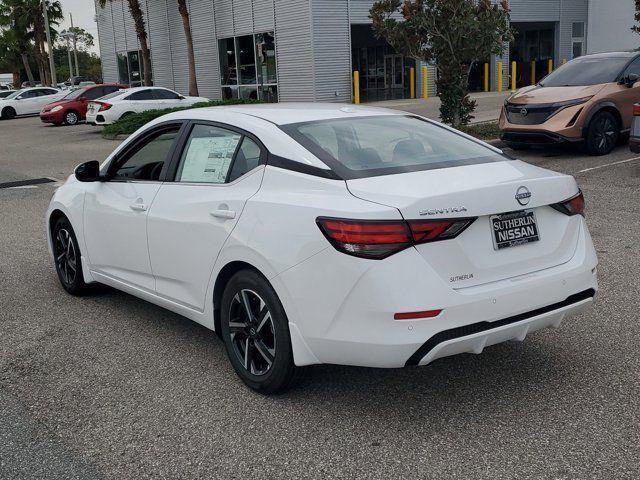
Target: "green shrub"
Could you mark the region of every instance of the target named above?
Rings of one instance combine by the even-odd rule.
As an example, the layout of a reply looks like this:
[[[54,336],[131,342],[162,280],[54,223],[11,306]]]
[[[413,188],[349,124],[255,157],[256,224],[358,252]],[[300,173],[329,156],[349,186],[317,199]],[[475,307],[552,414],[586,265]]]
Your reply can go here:
[[[481,123],[464,126],[460,127],[459,130],[477,138],[483,140],[491,140],[498,139],[501,133],[497,122],[487,122],[485,123]]]
[[[229,105],[248,104],[260,103],[259,101],[253,100],[223,100],[221,101],[214,101],[198,103],[190,107],[181,107],[157,110],[150,110],[139,113],[135,113],[126,115],[110,125],[106,125],[102,131],[102,137],[109,139],[113,139],[120,135],[128,135],[134,132],[141,127],[151,121],[163,115],[178,111],[191,109]]]

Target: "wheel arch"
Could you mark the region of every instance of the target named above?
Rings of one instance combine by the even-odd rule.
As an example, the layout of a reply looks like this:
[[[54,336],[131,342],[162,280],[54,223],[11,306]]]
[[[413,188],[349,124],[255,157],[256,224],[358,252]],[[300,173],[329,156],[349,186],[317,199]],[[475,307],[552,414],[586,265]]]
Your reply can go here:
[[[213,312],[214,330],[219,337],[221,336],[220,313],[220,306],[224,290],[230,279],[238,272],[242,270],[251,270],[262,276],[267,282],[271,283],[265,275],[255,266],[245,261],[235,260],[226,264],[218,273],[214,283],[213,294]]]
[[[582,129],[582,137],[585,138],[587,137],[589,127],[594,117],[599,113],[604,111],[613,114],[617,121],[621,129],[623,125],[622,116],[616,105],[610,101],[605,101],[597,104],[589,111],[585,120],[584,125]]]
[[[2,109],[0,112],[0,117],[4,119],[5,117],[6,119],[5,112],[13,111],[14,112],[14,116],[17,116],[17,111],[14,106],[9,105],[2,108]]]

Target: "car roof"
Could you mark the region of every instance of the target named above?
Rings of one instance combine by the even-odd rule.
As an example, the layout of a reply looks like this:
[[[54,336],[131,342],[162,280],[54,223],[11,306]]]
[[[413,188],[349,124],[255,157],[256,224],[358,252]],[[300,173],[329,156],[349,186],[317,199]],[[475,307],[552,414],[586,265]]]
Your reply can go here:
[[[616,51],[614,52],[605,52],[592,54],[577,58],[633,58],[640,55],[640,52],[636,51]]]
[[[282,125],[334,119],[387,115],[406,115],[406,112],[384,108],[360,106],[349,104],[327,103],[275,103],[271,104],[256,104],[208,107],[179,112],[181,117],[215,121],[217,112],[221,111],[230,112],[256,117],[277,125]]]

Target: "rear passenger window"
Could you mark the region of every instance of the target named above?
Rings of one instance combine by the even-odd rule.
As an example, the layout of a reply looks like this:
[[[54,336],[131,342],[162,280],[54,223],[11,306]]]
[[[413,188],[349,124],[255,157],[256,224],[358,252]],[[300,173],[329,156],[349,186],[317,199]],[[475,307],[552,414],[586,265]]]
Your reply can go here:
[[[103,96],[105,92],[104,91],[103,87],[97,87],[87,91],[83,96],[88,100],[94,100]]]
[[[232,182],[255,168],[260,164],[261,156],[261,151],[259,146],[254,141],[247,137],[244,137],[240,148],[239,148],[230,173],[228,181]]]
[[[126,98],[128,100],[132,100],[136,101],[143,100],[151,100],[155,99],[154,95],[152,90],[147,89],[147,90],[138,91],[133,93]]]
[[[176,182],[203,183],[210,183],[219,184],[226,183],[233,160],[242,138],[241,134],[215,126],[205,125],[195,125],[192,130],[183,152],[176,176]]]

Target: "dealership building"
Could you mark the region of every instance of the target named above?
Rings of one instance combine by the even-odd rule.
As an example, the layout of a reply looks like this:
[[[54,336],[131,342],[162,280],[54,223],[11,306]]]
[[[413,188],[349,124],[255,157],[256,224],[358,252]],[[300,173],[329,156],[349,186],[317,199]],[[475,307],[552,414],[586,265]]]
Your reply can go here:
[[[200,95],[214,99],[229,98],[258,98],[265,101],[328,101],[351,102],[353,97],[353,71],[359,71],[360,96],[363,101],[410,98],[411,70],[415,72],[415,93],[422,93],[422,63],[400,54],[384,41],[374,36],[368,14],[374,0],[188,0],[196,62],[197,81]],[[633,22],[634,0],[511,0],[511,22],[516,35],[514,41],[506,47],[503,56],[484,59],[472,68],[469,88],[481,91],[485,85],[485,63],[489,65],[487,82],[494,91],[497,87],[498,69],[502,65],[504,89],[509,85],[510,62],[517,61],[516,80],[518,86],[527,85],[547,74],[550,59],[554,65],[587,53],[636,48],[640,45],[640,37],[630,31]],[[152,60],[153,84],[174,89],[182,93],[188,93],[187,45],[176,0],[140,0],[145,15]],[[99,39],[104,81],[140,85],[142,64],[134,25],[125,0],[111,0],[103,9],[96,5]],[[436,68],[427,64],[427,90],[431,96],[435,93]]]

